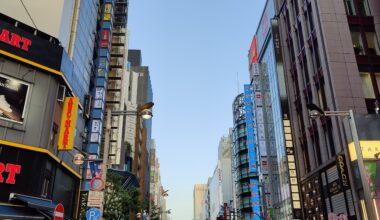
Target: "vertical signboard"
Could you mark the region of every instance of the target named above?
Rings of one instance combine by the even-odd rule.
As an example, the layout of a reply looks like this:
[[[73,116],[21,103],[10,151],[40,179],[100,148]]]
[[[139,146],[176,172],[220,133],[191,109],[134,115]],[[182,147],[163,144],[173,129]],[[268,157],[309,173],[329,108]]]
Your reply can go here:
[[[248,149],[249,161],[249,171],[252,172],[257,172],[257,159],[255,146],[254,139],[253,118],[252,109],[253,111],[252,104],[252,99],[251,94],[250,85],[246,84],[245,86],[244,84],[244,98],[246,114],[246,120],[247,140]]]
[[[259,186],[258,179],[256,178],[251,178],[250,181],[251,192],[252,204],[253,214],[254,212],[253,220],[260,220],[261,215],[260,210],[260,201],[259,190]]]
[[[61,120],[59,137],[58,142],[58,150],[72,150],[73,148],[75,135],[74,134],[76,122],[77,112],[78,107],[79,99],[78,97],[66,97],[64,103]]]
[[[289,172],[291,197],[292,199],[292,204],[294,211],[294,213],[298,213],[301,208],[300,196],[299,191],[298,181],[296,169],[295,158],[294,146],[293,145],[291,129],[290,120],[289,120],[285,118],[285,120],[283,120],[284,133],[285,139],[285,143],[287,159],[288,170]],[[300,216],[294,216],[297,220]]]

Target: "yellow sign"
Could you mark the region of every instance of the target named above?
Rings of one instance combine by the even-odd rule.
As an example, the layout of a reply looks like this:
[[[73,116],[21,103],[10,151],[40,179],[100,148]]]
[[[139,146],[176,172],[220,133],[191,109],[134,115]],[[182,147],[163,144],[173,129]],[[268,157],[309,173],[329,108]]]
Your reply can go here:
[[[380,151],[380,141],[359,141],[362,155],[363,159],[379,159]],[[355,149],[354,142],[352,142],[348,145],[349,149],[350,157],[351,161],[353,161],[357,160],[357,155]]]
[[[79,101],[78,97],[66,97],[64,103],[61,120],[59,136],[58,143],[58,150],[71,150],[73,149],[74,141],[74,133],[75,129],[78,106]]]
[[[111,20],[111,14],[107,14],[109,13],[103,15],[103,19],[104,21],[108,21]]]

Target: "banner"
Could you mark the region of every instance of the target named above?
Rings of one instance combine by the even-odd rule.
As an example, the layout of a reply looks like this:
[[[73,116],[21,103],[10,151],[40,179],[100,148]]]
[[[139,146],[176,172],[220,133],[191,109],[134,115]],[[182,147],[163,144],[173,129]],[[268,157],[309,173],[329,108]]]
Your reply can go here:
[[[253,121],[253,114],[252,99],[251,94],[250,85],[244,85],[244,95],[246,115],[246,121],[247,141],[249,160],[249,172],[257,172],[257,158],[256,151],[254,134]]]
[[[72,150],[74,145],[75,129],[77,113],[78,108],[79,98],[77,97],[66,97],[64,103],[61,120],[59,136],[58,143],[58,150]]]

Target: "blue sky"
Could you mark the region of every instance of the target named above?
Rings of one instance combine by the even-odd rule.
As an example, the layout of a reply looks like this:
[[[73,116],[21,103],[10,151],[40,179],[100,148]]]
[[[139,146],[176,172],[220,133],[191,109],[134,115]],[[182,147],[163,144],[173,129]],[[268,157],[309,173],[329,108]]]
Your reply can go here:
[[[141,49],[143,65],[149,66],[154,94],[154,100],[153,137],[156,141],[157,151],[161,166],[161,178],[165,189],[169,189],[167,208],[172,210],[171,216],[173,220],[191,220],[193,216],[193,188],[195,183],[207,183],[207,178],[213,174],[217,161],[217,149],[220,138],[228,133],[228,129],[232,126],[232,103],[238,91],[242,92],[243,84],[248,82],[248,52],[252,38],[257,27],[265,1],[260,0],[130,0],[128,21],[130,37],[129,45],[130,49]]]

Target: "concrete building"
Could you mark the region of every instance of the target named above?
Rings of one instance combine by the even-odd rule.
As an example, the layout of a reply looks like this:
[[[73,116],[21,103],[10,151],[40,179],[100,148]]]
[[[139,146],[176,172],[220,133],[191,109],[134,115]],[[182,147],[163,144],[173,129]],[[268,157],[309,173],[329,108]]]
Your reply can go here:
[[[204,197],[205,199],[205,195],[207,195],[207,184],[195,184],[194,186],[193,197],[194,205],[193,203],[194,211],[194,215],[193,220],[202,220],[202,209],[205,202]]]
[[[303,215],[305,219],[324,219],[338,217],[353,219],[374,219],[379,218],[379,208],[377,197],[367,198],[363,196],[367,194],[361,181],[355,178],[360,172],[353,157],[348,154],[353,152],[348,146],[351,133],[343,126],[341,117],[323,117],[319,119],[310,120],[306,105],[313,102],[323,110],[342,111],[353,110],[355,114],[361,114],[376,121],[372,114],[378,113],[380,94],[379,90],[380,54],[379,44],[380,30],[380,8],[379,1],[371,0],[356,1],[352,0],[342,1],[329,1],[277,0],[275,3],[281,39],[275,43],[280,46],[279,50],[283,52],[286,87],[288,93],[291,124],[293,133],[293,139],[302,198]],[[366,169],[370,169],[367,161],[378,160],[372,156],[379,152],[360,144],[362,153],[364,157]],[[369,125],[362,128],[367,134],[371,133]],[[373,153],[369,157],[364,154],[370,149]],[[378,186],[372,185],[371,193]],[[380,139],[375,134],[371,139]],[[348,175],[350,184],[345,180]]]

